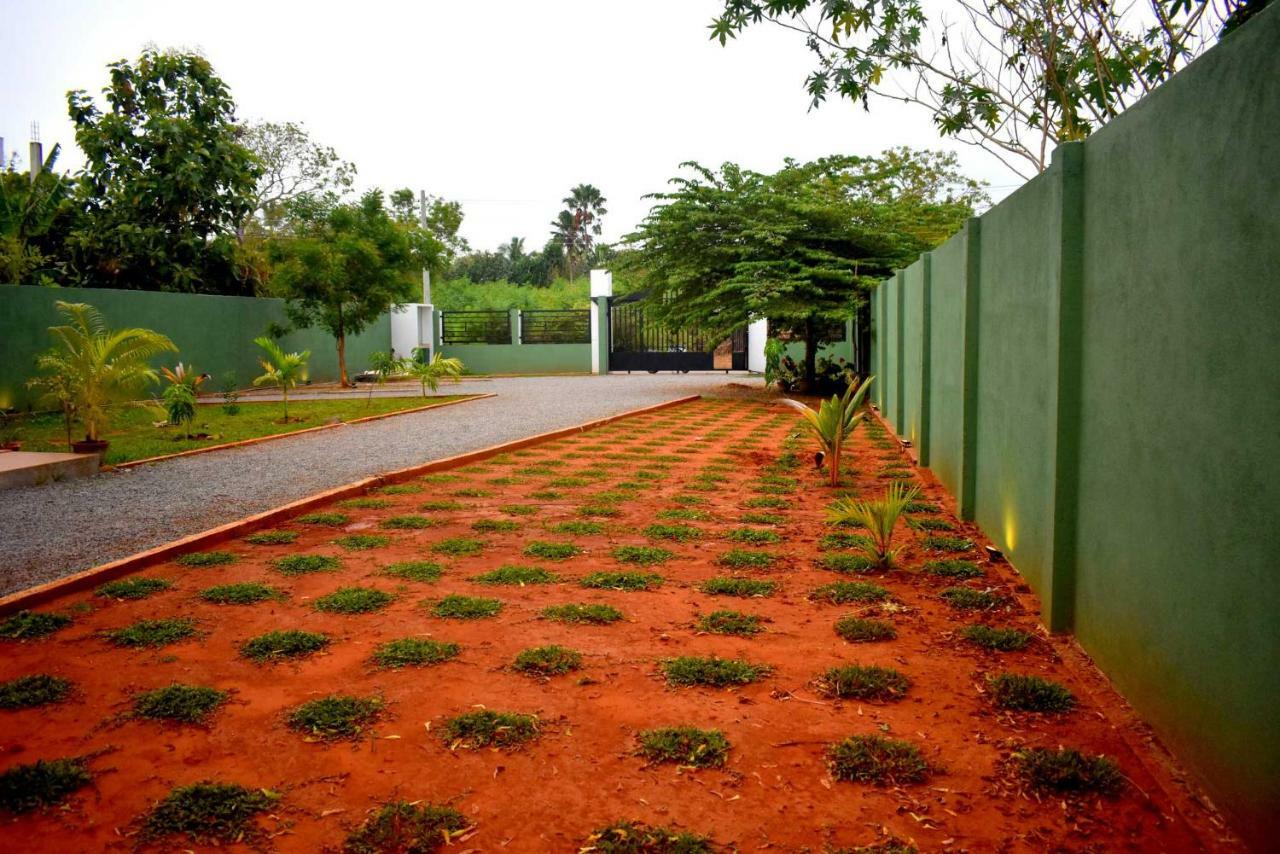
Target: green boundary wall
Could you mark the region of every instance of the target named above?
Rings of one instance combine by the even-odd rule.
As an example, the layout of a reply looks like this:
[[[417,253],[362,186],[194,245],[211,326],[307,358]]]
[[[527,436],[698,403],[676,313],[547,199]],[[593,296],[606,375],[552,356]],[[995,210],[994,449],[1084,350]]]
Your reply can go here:
[[[224,375],[233,371],[238,386],[247,387],[262,371],[259,362],[260,350],[252,340],[265,334],[270,323],[288,326],[283,300],[273,299],[106,289],[0,286],[0,407],[25,408],[32,399],[24,384],[35,373],[35,358],[53,344],[46,329],[64,322],[54,305],[56,301],[89,303],[99,309],[112,327],[147,327],[171,337],[180,352],[157,358],[157,366],[183,362],[214,376],[213,388],[219,388]],[[293,330],[280,341],[285,351],[311,350],[310,377],[314,382],[334,381],[338,377],[336,347],[333,338],[321,329]],[[391,349],[390,315],[385,315],[359,335],[348,337],[346,356],[350,374],[366,368],[372,352]]]
[[[462,361],[468,374],[530,374],[589,373],[591,369],[591,344],[481,344],[445,344],[440,351],[445,357],[456,357]]]
[[[939,247],[879,286],[873,296],[875,401],[895,430],[918,447],[921,460],[957,497],[962,517],[976,521],[1038,593],[1050,628],[1073,633],[1129,701],[1206,785],[1239,832],[1261,850],[1280,832],[1280,371],[1280,13],[1269,8],[1087,141],[1059,146],[1050,168]]]

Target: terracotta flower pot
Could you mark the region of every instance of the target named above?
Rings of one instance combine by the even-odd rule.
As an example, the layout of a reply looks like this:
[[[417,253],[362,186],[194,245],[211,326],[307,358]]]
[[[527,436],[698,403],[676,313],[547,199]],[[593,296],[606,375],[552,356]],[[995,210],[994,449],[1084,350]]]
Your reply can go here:
[[[72,449],[74,453],[81,454],[96,454],[100,455],[104,454],[110,442],[102,440],[90,440],[89,439],[72,442]]]

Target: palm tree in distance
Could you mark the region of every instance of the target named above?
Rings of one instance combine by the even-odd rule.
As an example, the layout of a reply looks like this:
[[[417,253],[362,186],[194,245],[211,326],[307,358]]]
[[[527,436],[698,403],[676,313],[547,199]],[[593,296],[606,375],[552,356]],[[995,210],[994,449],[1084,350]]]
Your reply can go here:
[[[608,212],[604,205],[607,201],[598,188],[590,184],[578,184],[562,202],[567,206],[552,223],[552,239],[564,249],[570,281],[574,281],[577,262],[592,251],[594,244],[594,237],[602,234],[602,217]]]

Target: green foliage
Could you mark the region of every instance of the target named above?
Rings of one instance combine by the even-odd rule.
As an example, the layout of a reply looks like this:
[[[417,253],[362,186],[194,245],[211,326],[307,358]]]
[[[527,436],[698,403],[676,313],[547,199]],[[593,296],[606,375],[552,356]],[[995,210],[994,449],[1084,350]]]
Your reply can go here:
[[[850,616],[839,619],[835,624],[834,629],[836,634],[845,640],[851,642],[870,642],[893,639],[897,637],[896,629],[889,623],[877,620]]]
[[[426,512],[440,512],[460,510],[465,506],[460,502],[452,500],[434,500],[421,503],[417,509]]]
[[[171,425],[184,427],[184,434],[190,434],[190,423],[194,420],[196,413],[197,396],[190,386],[183,383],[173,383],[164,388],[161,395],[165,406],[168,421]]]
[[[546,607],[542,611],[540,616],[555,621],[576,624],[606,625],[620,620],[624,617],[621,612],[609,605],[597,604],[576,604],[572,603]]]
[[[743,505],[750,508],[788,508],[791,503],[788,499],[778,497],[762,496],[744,500]]]
[[[502,748],[514,748],[537,737],[539,728],[536,715],[481,710],[465,713],[446,721],[443,730],[444,739],[453,746],[480,748],[492,746]]]
[[[720,730],[704,730],[691,727],[652,729],[639,733],[640,755],[652,762],[666,762],[695,767],[722,767],[725,763],[730,746],[729,742]]]
[[[277,571],[286,576],[292,576],[320,572],[330,572],[337,571],[342,563],[336,557],[321,555],[288,555],[271,561],[270,565]]]
[[[428,361],[415,358],[406,360],[402,364],[403,371],[408,377],[419,380],[423,398],[427,395],[429,389],[433,394],[437,392],[442,381],[456,381],[464,371],[464,364],[457,358],[444,357],[442,353],[435,353],[433,357]]]
[[[272,807],[280,796],[266,790],[251,790],[238,785],[203,781],[192,785],[175,788],[148,813],[143,822],[143,835],[148,841],[180,833],[199,843],[233,843],[256,839],[263,834],[254,824],[254,817]]]
[[[740,520],[744,523],[751,524],[782,525],[787,522],[786,517],[778,514],[749,512],[742,515]]]
[[[344,549],[355,551],[377,549],[389,545],[391,541],[389,537],[379,535],[359,534],[353,534],[336,538],[333,542]]]
[[[278,530],[276,531],[270,531],[258,532],[245,537],[245,541],[251,544],[260,545],[268,545],[289,544],[294,542],[298,536],[298,532]]]
[[[399,668],[409,666],[425,666],[441,663],[452,659],[460,654],[461,648],[458,644],[421,638],[411,637],[388,641],[378,646],[373,655],[373,661],[381,668]]]
[[[732,577],[714,577],[702,583],[698,588],[704,593],[710,595],[722,595],[746,598],[771,596],[776,591],[778,586],[776,582],[752,579]]]
[[[767,530],[752,528],[736,528],[728,531],[725,536],[732,541],[758,545],[763,544],[771,544],[781,542],[783,537],[775,532]]]
[[[855,549],[862,550],[873,549],[874,545],[867,536],[859,534],[852,534],[841,532],[828,533],[819,539],[818,546],[821,550],[838,549]],[[858,527],[862,527],[859,522]]]
[[[582,549],[571,543],[562,543],[543,541],[532,541],[526,545],[522,553],[527,556],[551,560],[564,560],[581,553]]]
[[[389,593],[371,588],[353,587],[343,587],[315,600],[313,606],[316,610],[329,613],[351,614],[368,613],[383,609],[393,602],[395,597]]]
[[[960,552],[971,550],[974,546],[973,540],[965,538],[941,535],[927,535],[922,540],[922,546],[927,549],[935,551]]]
[[[868,572],[875,569],[879,566],[876,560],[867,555],[837,554],[828,554],[822,556],[819,562],[826,569],[847,574],[859,574]]]
[[[827,521],[835,525],[853,523],[867,530],[870,544],[863,549],[879,566],[891,567],[899,550],[892,545],[894,528],[899,517],[920,492],[917,487],[894,483],[887,488],[884,496],[877,500],[859,500],[843,497],[832,504],[828,511]]]
[[[227,701],[228,693],[209,687],[175,683],[168,686],[140,694],[134,699],[134,714],[145,718],[193,724],[203,723],[215,710]]]
[[[536,515],[541,509],[538,505],[518,504],[512,504],[510,505],[503,505],[498,509],[504,514],[516,516],[521,516]]]
[[[470,580],[478,583],[492,585],[513,585],[548,584],[560,581],[556,575],[541,567],[513,565],[503,565],[491,571],[475,576]]]
[[[330,640],[325,634],[296,630],[275,630],[249,640],[241,646],[240,651],[243,656],[258,663],[284,659],[293,659],[305,657],[324,650],[330,644]]]
[[[207,552],[198,552],[186,554],[177,558],[175,563],[187,567],[206,567],[229,564],[236,560],[236,556],[230,552],[220,551],[211,551]],[[263,535],[251,535],[251,537],[259,537]],[[287,532],[273,532],[277,533],[289,533]]]
[[[939,595],[951,606],[959,609],[976,610],[983,610],[992,609],[1004,604],[1005,600],[1003,597],[988,591],[976,590],[968,587],[947,587]]]
[[[267,385],[279,388],[282,396],[284,421],[288,423],[288,395],[290,390],[307,378],[310,350],[287,353],[273,340],[265,335],[254,339],[254,343],[265,352],[265,357],[259,360],[264,373],[253,380],[254,387]]]
[[[801,402],[784,398],[781,402],[801,413],[802,422],[819,444],[824,454],[824,463],[828,466],[830,486],[835,487],[839,485],[844,446],[865,416],[863,409],[864,398],[875,377],[869,377],[859,385],[850,382],[841,395],[833,394],[829,400],[822,400],[816,412]]]
[[[126,647],[145,647],[156,648],[166,646],[195,636],[197,632],[195,621],[189,618],[167,618],[165,619],[148,619],[140,620],[128,626],[105,632],[105,636],[117,646]]]
[[[939,518],[927,517],[911,517],[906,520],[908,525],[912,528],[918,530],[933,531],[937,531],[941,530],[948,531],[954,530],[954,525],[947,520]]]
[[[582,586],[590,588],[630,591],[640,591],[654,589],[662,585],[663,579],[659,574],[634,571],[613,572],[605,571],[599,571],[584,576],[579,582]]]
[[[61,702],[71,693],[72,683],[68,680],[47,674],[33,674],[16,678],[0,684],[0,708],[9,710],[31,708]]]
[[[71,618],[60,614],[22,610],[0,622],[0,638],[11,640],[26,640],[44,637],[56,632],[72,623]]]
[[[13,814],[20,814],[61,804],[74,792],[91,782],[92,776],[82,759],[70,758],[16,765],[0,774],[0,810]]]
[[[282,597],[281,593],[266,585],[253,582],[240,582],[210,587],[200,592],[199,597],[204,601],[214,604],[226,604],[245,605]]]
[[[995,627],[978,624],[965,627],[959,633],[962,638],[978,646],[1003,652],[1022,650],[1031,640],[1031,635],[1018,629]]]
[[[73,195],[75,184],[71,177],[57,171],[56,164],[61,152],[60,145],[55,145],[32,180],[31,170],[21,174],[9,164],[0,163],[0,281],[21,285],[48,286],[73,282],[66,269],[66,244],[69,233],[80,218],[80,209]]]
[[[1070,710],[1075,705],[1075,698],[1064,686],[1037,676],[1007,673],[1002,673],[987,679],[987,689],[995,705],[1000,708],[1009,710],[1058,713]]]
[[[732,568],[768,568],[778,561],[779,557],[768,552],[739,549],[732,549],[717,557],[717,563]]]
[[[705,658],[686,656],[662,661],[662,668],[668,683],[675,686],[706,685],[716,687],[750,684],[770,674],[771,668],[737,659]]]
[[[172,588],[172,583],[164,579],[152,578],[134,578],[113,581],[99,586],[95,591],[95,595],[102,597],[126,600],[137,600],[144,599],[158,592]]]
[[[696,630],[703,632],[750,637],[763,631],[762,619],[760,617],[727,610],[719,610],[706,615],[699,619],[695,626]]]
[[[448,595],[436,603],[431,610],[436,617],[456,619],[479,619],[497,616],[503,606],[501,600],[457,595]]]
[[[428,854],[448,845],[452,837],[460,834],[470,826],[462,814],[451,808],[427,803],[412,803],[398,801],[384,805],[374,812],[357,828],[349,834],[343,845],[343,854],[385,854],[389,852],[406,852],[410,854]]]
[[[663,564],[673,558],[674,554],[669,550],[657,547],[631,545],[615,547],[612,551],[613,557],[620,562],[646,566]]]
[[[351,520],[349,516],[343,513],[329,512],[314,512],[298,516],[295,521],[303,524],[307,524],[331,527],[340,527],[349,524]]]
[[[384,704],[379,698],[362,698],[336,694],[307,702],[293,710],[286,720],[290,728],[324,740],[352,739],[357,737],[380,717]]]
[[[1013,754],[1015,766],[1020,776],[1035,788],[1056,793],[1071,793],[1094,792],[1112,796],[1124,786],[1124,778],[1114,760],[1102,755],[1089,756],[1070,748],[1054,750],[1040,749],[1028,749]]]
[[[910,784],[925,781],[931,769],[916,747],[909,742],[868,735],[860,735],[851,737],[831,746],[827,752],[832,775],[836,780],[869,783],[881,786]]]
[[[808,595],[811,600],[828,602],[832,604],[846,604],[856,602],[867,602],[882,601],[889,598],[889,591],[882,586],[866,582],[835,582],[817,587]]]
[[[421,493],[424,489],[421,485],[413,483],[401,483],[381,486],[376,488],[377,493],[386,495],[417,494]]]
[[[850,665],[828,669],[818,680],[817,685],[825,695],[833,698],[867,700],[899,700],[905,695],[911,684],[908,678],[894,669],[875,666]]]
[[[547,529],[554,533],[583,536],[588,535],[596,535],[604,533],[604,525],[595,522],[576,520],[570,520],[549,525]]]
[[[605,854],[712,854],[713,850],[710,840],[704,837],[663,827],[652,827],[631,821],[623,821],[598,829],[591,833],[583,850]]]
[[[440,520],[420,515],[403,515],[388,518],[379,522],[379,527],[394,530],[416,530],[434,527],[440,524]]]
[[[937,560],[926,562],[923,566],[924,571],[937,576],[966,579],[984,576],[984,570],[975,563],[965,560]]]
[[[517,671],[530,674],[546,676],[559,675],[580,669],[582,661],[581,653],[561,646],[549,645],[522,650],[517,656],[512,667]]]
[[[452,537],[433,543],[430,548],[433,552],[457,557],[478,555],[482,552],[485,545],[483,541],[462,537]]]
[[[337,506],[346,509],[367,509],[371,510],[384,509],[391,506],[390,502],[384,499],[364,497],[365,498],[358,498],[348,499],[337,502]]]

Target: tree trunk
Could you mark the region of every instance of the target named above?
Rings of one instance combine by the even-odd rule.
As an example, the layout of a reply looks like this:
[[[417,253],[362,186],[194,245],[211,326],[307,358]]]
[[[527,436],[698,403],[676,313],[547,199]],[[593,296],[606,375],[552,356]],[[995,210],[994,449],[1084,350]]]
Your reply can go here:
[[[816,382],[816,362],[818,347],[818,338],[816,324],[811,316],[805,322],[804,389],[807,393],[813,393],[817,391]]]
[[[345,330],[343,320],[341,304],[339,303],[337,310],[337,327],[335,332],[340,380],[340,387],[344,388],[349,387],[349,383],[346,368],[345,353]]]

